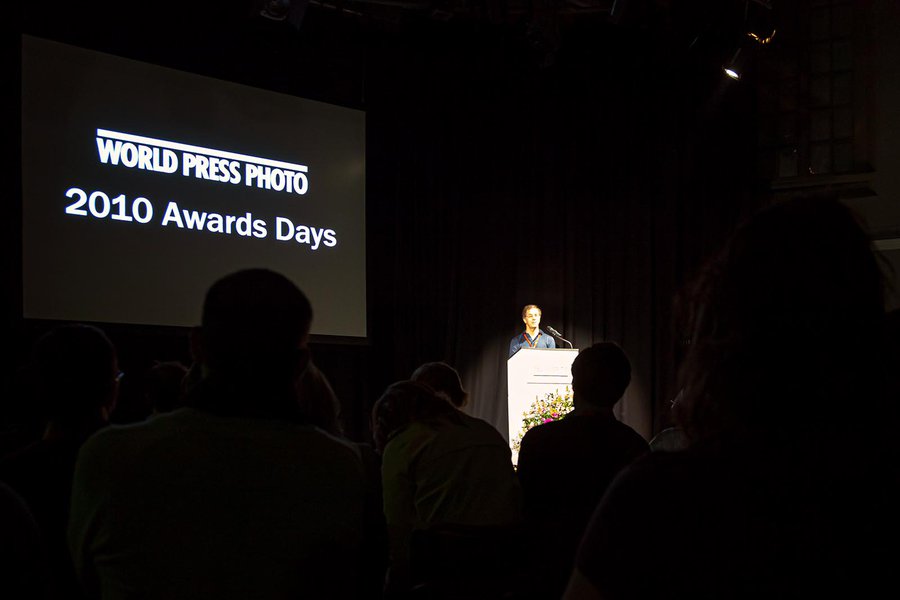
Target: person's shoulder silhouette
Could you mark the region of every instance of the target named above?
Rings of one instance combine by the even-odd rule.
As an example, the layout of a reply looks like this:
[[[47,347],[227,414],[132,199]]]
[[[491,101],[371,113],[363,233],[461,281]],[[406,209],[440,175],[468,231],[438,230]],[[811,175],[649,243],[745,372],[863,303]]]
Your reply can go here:
[[[203,379],[192,386],[185,400],[187,406],[134,425],[106,429],[88,440],[79,456],[74,483],[69,539],[75,564],[86,587],[115,597],[136,589],[153,598],[215,598],[355,597],[362,588],[360,557],[364,541],[367,484],[359,452],[353,445],[306,423],[298,395],[298,382],[309,364],[308,335],[313,312],[305,295],[289,279],[271,271],[255,269],[227,275],[211,286],[204,301],[201,326],[193,331],[194,354],[202,364]]]
[[[889,584],[889,542],[898,535],[896,454],[890,429],[897,416],[884,362],[884,301],[882,276],[867,236],[849,210],[835,199],[797,198],[763,210],[738,229],[724,249],[707,266],[691,292],[690,346],[680,374],[684,391],[675,415],[691,444],[685,451],[647,455],[621,474],[604,497],[583,540],[566,598],[756,597],[863,596]]]

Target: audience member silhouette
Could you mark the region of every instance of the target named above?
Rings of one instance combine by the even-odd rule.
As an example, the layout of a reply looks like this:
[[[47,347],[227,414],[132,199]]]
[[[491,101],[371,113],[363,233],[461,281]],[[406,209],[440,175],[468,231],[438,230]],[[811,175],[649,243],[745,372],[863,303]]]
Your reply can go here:
[[[168,361],[166,362],[156,362],[149,370],[146,375],[144,384],[145,396],[149,405],[152,409],[153,414],[160,414],[170,412],[182,406],[182,391],[183,381],[189,370],[178,361]]]
[[[656,452],[671,452],[685,449],[689,443],[688,439],[680,427],[674,425],[665,428],[655,435],[651,440],[649,444],[651,451]]]
[[[203,303],[202,326],[193,331],[194,352],[202,364],[203,379],[192,388],[185,407],[135,425],[105,428],[85,443],[79,456],[74,480],[69,540],[76,568],[87,588],[105,599],[141,597],[154,598],[280,599],[293,597],[342,598],[358,596],[363,531],[365,482],[360,457],[353,446],[302,422],[295,386],[310,359],[307,344],[312,311],[304,294],[286,278],[269,270],[253,269],[230,274],[211,286]]]
[[[571,365],[574,411],[562,419],[537,426],[529,430],[522,439],[518,463],[518,473],[523,491],[527,529],[532,536],[532,554],[544,577],[535,586],[543,597],[557,598],[561,595],[572,569],[578,544],[586,526],[603,493],[620,470],[649,450],[648,444],[637,432],[614,417],[613,408],[622,397],[630,382],[631,370],[629,360],[619,345],[604,341],[581,351]]]
[[[425,384],[433,390],[436,395],[445,399],[458,409],[467,406],[469,398],[468,394],[463,387],[459,374],[453,367],[443,362],[431,362],[423,364],[415,370],[411,376],[411,380]]]
[[[303,422],[313,425],[334,436],[344,439],[358,450],[363,463],[366,476],[366,500],[365,519],[368,524],[363,554],[366,558],[362,566],[363,571],[364,595],[368,597],[379,597],[383,586],[385,572],[387,568],[387,536],[383,508],[383,492],[381,484],[381,461],[371,444],[355,442],[346,439],[340,419],[340,402],[327,377],[314,363],[310,362],[303,375],[297,382],[297,393]]]
[[[895,587],[898,481],[895,433],[897,397],[888,393],[883,331],[883,282],[868,239],[847,208],[835,200],[806,198],[783,202],[759,213],[738,230],[721,254],[706,268],[693,292],[692,342],[681,372],[684,394],[676,414],[692,443],[686,451],[650,454],[622,472],[604,497],[583,539],[565,598],[754,598],[873,597]],[[663,532],[673,545],[647,543]]]
[[[50,595],[67,599],[77,594],[78,590],[65,539],[73,474],[79,448],[90,435],[107,424],[118,394],[119,372],[115,348],[103,332],[95,327],[75,324],[58,327],[40,338],[35,346],[32,369],[35,399],[47,412],[47,423],[41,439],[0,459],[0,478],[24,498],[40,528],[49,559]]]
[[[311,361],[303,375],[298,381],[297,390],[303,420],[337,437],[343,437],[344,433],[340,421],[340,406],[339,401],[330,383],[323,373]]]
[[[0,386],[0,395],[5,400],[3,413],[0,419],[0,458],[16,451],[40,439],[46,428],[46,411],[33,400],[34,386],[33,368],[30,355],[24,364],[17,364],[7,380]]]
[[[689,440],[681,427],[675,424],[671,424],[657,433],[649,442],[650,448],[652,452],[671,452],[685,449],[689,444]],[[683,390],[680,390],[670,405],[673,413],[677,408],[683,396]]]
[[[0,592],[3,598],[10,600],[40,600],[53,597],[48,589],[44,546],[41,539],[41,533],[35,520],[22,498],[6,485],[0,482]]]
[[[439,567],[451,567],[457,580],[482,581],[481,575],[499,567],[507,557],[497,555],[503,538],[498,534],[521,521],[521,498],[510,457],[510,451],[503,438],[492,426],[478,419],[468,418],[426,386],[412,381],[402,381],[389,387],[373,408],[373,432],[377,448],[383,453],[384,508],[390,544],[390,567],[386,590],[388,596],[402,595],[415,583],[429,579]],[[411,543],[418,532],[452,532],[459,534],[453,539],[483,541],[482,547],[468,547],[455,556],[443,556],[454,565],[437,565],[427,560],[412,561]],[[440,554],[439,548],[428,554],[432,557]]]

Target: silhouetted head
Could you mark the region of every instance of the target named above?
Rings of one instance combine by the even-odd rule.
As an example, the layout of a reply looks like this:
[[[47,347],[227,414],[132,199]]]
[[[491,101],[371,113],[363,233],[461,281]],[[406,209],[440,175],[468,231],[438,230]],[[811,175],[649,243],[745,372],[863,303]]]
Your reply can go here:
[[[677,408],[679,419],[692,438],[723,438],[740,431],[788,431],[818,423],[838,424],[878,394],[870,393],[880,376],[876,374],[884,316],[882,275],[868,239],[850,211],[836,200],[806,197],[777,204],[761,212],[739,228],[721,253],[707,266],[694,289],[691,300],[690,345],[681,373],[685,396]]]
[[[297,392],[302,418],[307,423],[313,425],[336,436],[342,436],[343,432],[339,420],[340,406],[339,401],[326,376],[311,362],[297,383]]]
[[[413,372],[410,380],[422,383],[430,387],[438,396],[442,396],[457,408],[461,408],[468,403],[468,394],[463,388],[459,373],[449,365],[443,362],[430,362],[422,365]]]
[[[630,362],[624,352],[617,344],[610,342],[601,342],[579,352],[572,364],[572,386],[574,394],[574,402],[577,408],[583,408],[587,405],[598,408],[612,408],[623,395],[630,382],[631,376]]]
[[[112,343],[102,331],[92,326],[76,324],[61,326],[51,331],[37,341],[34,352],[34,362],[36,391],[43,404],[47,407],[49,421],[58,425],[81,427],[92,422],[106,422],[115,404],[118,392],[119,374],[116,351]]]
[[[182,363],[173,361],[171,362],[156,362],[149,370],[145,378],[145,395],[155,414],[163,413],[172,411],[181,405],[182,391],[182,384],[188,370]]]
[[[251,380],[264,384],[270,381],[275,388],[294,380],[308,360],[307,340],[312,318],[312,308],[307,298],[292,282],[282,275],[266,269],[248,269],[226,276],[213,284],[208,291],[203,305],[202,324],[195,350],[209,373],[217,377],[234,381]]]
[[[373,407],[371,426],[376,449],[382,451],[390,439],[411,423],[423,421],[443,415],[455,413],[456,409],[445,400],[437,397],[429,386],[413,381],[400,381],[389,386]]]

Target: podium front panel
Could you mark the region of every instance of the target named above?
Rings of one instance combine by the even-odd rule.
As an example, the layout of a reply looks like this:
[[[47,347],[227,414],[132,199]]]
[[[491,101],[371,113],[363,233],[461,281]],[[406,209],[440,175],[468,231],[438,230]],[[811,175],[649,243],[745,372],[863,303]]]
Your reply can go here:
[[[550,393],[564,393],[566,387],[572,384],[571,365],[578,353],[578,349],[541,349],[522,348],[508,360],[508,415],[509,441],[511,445],[521,431],[523,424],[523,415],[538,398]]]

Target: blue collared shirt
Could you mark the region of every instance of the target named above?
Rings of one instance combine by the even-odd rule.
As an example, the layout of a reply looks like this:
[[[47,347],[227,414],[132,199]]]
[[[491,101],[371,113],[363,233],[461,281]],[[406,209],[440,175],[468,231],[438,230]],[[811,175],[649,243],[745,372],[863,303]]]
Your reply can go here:
[[[519,349],[532,347],[537,348],[556,348],[555,340],[552,336],[545,334],[542,330],[538,329],[537,337],[533,338],[526,332],[520,333],[511,339],[509,349],[509,357],[511,358]]]

